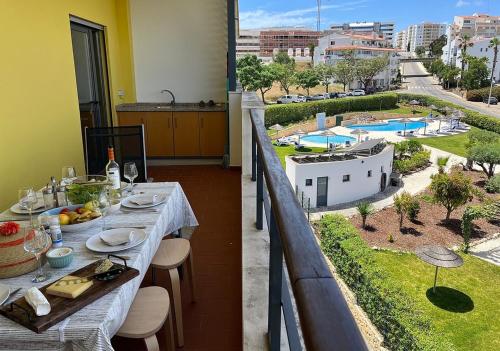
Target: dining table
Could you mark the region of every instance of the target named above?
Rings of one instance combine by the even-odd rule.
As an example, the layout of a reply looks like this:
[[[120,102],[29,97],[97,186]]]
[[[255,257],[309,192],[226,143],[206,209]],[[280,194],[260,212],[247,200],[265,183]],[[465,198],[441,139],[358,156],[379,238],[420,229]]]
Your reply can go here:
[[[133,210],[121,208],[107,214],[104,219],[106,227],[143,227],[147,236],[143,244],[115,254],[127,256],[127,265],[139,270],[140,275],[122,285],[43,332],[38,334],[5,317],[0,315],[0,350],[113,350],[111,340],[125,320],[128,311],[152,260],[162,240],[166,234],[178,232],[180,236],[189,239],[198,225],[196,217],[180,184],[176,182],[157,182],[153,183],[138,183],[134,188],[134,192],[144,194],[166,194],[166,201],[148,210],[143,209]],[[31,283],[34,272],[11,278],[0,279],[0,283],[5,284],[13,289],[22,288],[10,300],[22,297],[31,286],[40,288],[65,276],[99,259],[106,258],[106,254],[90,251],[86,246],[87,239],[103,230],[100,223],[81,232],[63,233],[63,245],[74,249],[74,259],[67,268],[54,269],[45,264],[44,269],[51,277],[43,283]],[[28,221],[27,216],[14,215],[9,209],[0,214],[0,221],[11,219],[19,221]]]

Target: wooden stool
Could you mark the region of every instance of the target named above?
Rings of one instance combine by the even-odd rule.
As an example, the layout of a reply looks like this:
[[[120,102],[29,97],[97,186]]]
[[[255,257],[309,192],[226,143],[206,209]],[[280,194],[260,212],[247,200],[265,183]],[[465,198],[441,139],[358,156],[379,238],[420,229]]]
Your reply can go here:
[[[167,338],[166,343],[168,350],[175,351],[172,318],[170,311],[170,299],[167,290],[161,287],[153,286],[139,289],[137,294],[129,310],[125,321],[117,333],[118,336],[137,339],[142,338],[145,342],[148,351],[159,351],[159,345],[155,333],[161,329],[168,318],[168,328],[165,332]]]
[[[152,269],[152,280],[154,285],[156,278],[156,269],[168,270],[171,282],[174,307],[174,314],[177,332],[177,346],[180,347],[184,346],[182,315],[182,308],[179,276],[178,271],[178,267],[182,266],[185,261],[187,263],[192,301],[195,301],[195,288],[193,268],[193,257],[189,241],[181,238],[163,240],[151,263]]]

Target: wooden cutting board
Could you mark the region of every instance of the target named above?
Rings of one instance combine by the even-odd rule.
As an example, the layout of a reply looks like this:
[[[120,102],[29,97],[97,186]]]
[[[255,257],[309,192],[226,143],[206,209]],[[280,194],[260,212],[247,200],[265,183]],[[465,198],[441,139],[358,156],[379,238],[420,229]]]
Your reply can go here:
[[[16,322],[37,333],[41,333],[88,305],[139,275],[139,270],[128,267],[116,278],[109,281],[101,281],[93,278],[93,285],[87,290],[75,299],[70,299],[46,294],[46,290],[53,282],[49,283],[40,289],[51,305],[51,312],[45,316],[36,316],[33,310],[26,301],[24,297],[19,298],[14,302],[0,308],[0,314]],[[69,274],[73,276],[84,277],[92,275],[99,261],[97,261]],[[115,266],[125,266],[115,263]]]

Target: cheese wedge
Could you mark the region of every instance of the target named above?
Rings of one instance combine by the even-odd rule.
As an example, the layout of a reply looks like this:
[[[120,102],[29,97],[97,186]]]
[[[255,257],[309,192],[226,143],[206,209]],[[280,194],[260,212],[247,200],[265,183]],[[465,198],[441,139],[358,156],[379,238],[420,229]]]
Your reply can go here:
[[[46,291],[49,294],[62,297],[67,298],[73,299],[79,296],[94,284],[92,281],[87,279],[69,275],[64,277],[47,288]]]

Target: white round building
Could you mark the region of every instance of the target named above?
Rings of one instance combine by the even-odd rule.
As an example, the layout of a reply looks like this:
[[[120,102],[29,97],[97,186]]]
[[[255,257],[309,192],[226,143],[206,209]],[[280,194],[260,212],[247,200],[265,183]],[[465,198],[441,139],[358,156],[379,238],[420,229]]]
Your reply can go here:
[[[373,195],[385,189],[389,183],[392,170],[394,151],[394,145],[386,144],[383,139],[375,139],[357,144],[348,149],[332,154],[286,156],[286,173],[292,185],[298,194],[303,192],[304,198],[309,198],[311,208],[337,205],[362,199]]]

